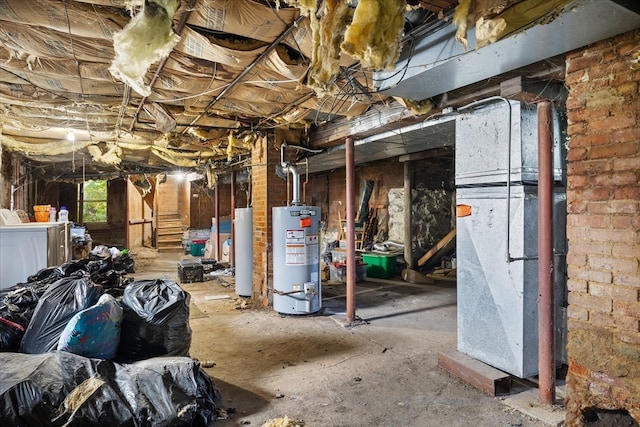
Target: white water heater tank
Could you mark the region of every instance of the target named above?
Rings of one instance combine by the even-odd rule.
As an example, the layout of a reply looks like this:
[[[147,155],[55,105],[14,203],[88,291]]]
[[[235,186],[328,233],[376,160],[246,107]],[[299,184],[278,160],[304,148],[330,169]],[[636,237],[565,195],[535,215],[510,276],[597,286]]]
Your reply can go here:
[[[309,314],[317,312],[321,307],[321,296],[319,234],[320,208],[316,206],[289,206],[272,208],[273,222],[273,279],[274,285],[273,306],[275,311],[284,314]]]

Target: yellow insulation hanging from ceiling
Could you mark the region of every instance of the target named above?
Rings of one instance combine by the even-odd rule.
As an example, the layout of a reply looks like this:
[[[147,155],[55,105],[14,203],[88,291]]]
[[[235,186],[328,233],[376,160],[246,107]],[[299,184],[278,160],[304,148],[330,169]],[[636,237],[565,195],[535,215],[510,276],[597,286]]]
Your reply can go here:
[[[314,20],[311,21],[314,32],[314,48],[312,54],[312,64],[308,74],[307,84],[312,88],[320,95],[329,92],[334,92],[333,83],[340,70],[340,48],[348,24],[351,19],[352,12],[345,0],[325,0],[324,5],[324,14],[319,23],[319,27],[314,29]]]
[[[471,4],[471,0],[459,0],[459,4],[455,9],[452,23],[457,26],[457,30],[455,35],[455,39],[462,44],[467,48],[468,42],[466,35],[468,26],[468,18],[470,10]]]
[[[376,69],[389,69],[393,67],[398,58],[400,51],[400,40],[403,34],[406,0],[360,0],[357,5],[351,25],[347,28],[344,41],[341,46],[343,51],[359,59],[363,68]]]
[[[134,16],[124,29],[113,36],[114,41],[115,57],[109,70],[114,77],[124,82],[142,96],[150,96],[151,88],[145,83],[144,78],[150,66],[157,61],[169,55],[180,38],[172,29],[173,16],[180,4],[178,0],[156,0],[146,2],[143,11]]]

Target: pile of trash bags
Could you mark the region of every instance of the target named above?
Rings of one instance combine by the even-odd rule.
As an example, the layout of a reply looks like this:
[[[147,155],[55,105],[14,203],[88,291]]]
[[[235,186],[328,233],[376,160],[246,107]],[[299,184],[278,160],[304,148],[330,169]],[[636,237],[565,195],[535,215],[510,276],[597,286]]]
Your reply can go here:
[[[41,270],[16,286],[0,292],[0,425],[34,426],[115,425],[133,426],[210,425],[215,419],[220,396],[212,381],[196,362],[188,357],[191,340],[189,321],[190,295],[175,282],[164,279],[135,281],[125,275],[134,271],[133,260],[127,252],[113,256],[88,258]]]

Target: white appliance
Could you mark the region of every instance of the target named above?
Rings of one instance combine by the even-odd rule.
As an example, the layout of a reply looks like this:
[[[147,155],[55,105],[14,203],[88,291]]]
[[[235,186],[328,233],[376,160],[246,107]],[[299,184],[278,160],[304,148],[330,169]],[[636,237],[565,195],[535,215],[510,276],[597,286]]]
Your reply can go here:
[[[275,311],[285,314],[310,314],[318,311],[321,307],[319,240],[318,235],[320,216],[320,208],[315,206],[272,207],[273,221],[273,285],[274,289],[273,306]]]
[[[252,295],[253,277],[253,210],[250,206],[246,208],[235,208],[235,224],[234,233],[235,243],[233,247],[235,251],[235,290],[238,295],[248,297]]]
[[[37,222],[3,226],[0,228],[0,283],[0,289],[4,289],[26,281],[28,277],[43,268],[60,265],[71,260],[70,223],[44,222]]]

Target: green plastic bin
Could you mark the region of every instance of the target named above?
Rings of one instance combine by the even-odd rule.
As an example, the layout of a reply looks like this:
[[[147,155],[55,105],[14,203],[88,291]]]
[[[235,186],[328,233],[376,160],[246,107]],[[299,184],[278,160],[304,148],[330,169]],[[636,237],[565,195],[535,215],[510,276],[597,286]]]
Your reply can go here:
[[[367,264],[367,268],[366,273],[367,277],[388,279],[395,276],[396,259],[397,255],[388,254],[366,253],[362,255],[364,263]]]
[[[204,256],[205,252],[205,250],[206,240],[192,240],[190,246],[190,255],[199,257]]]

